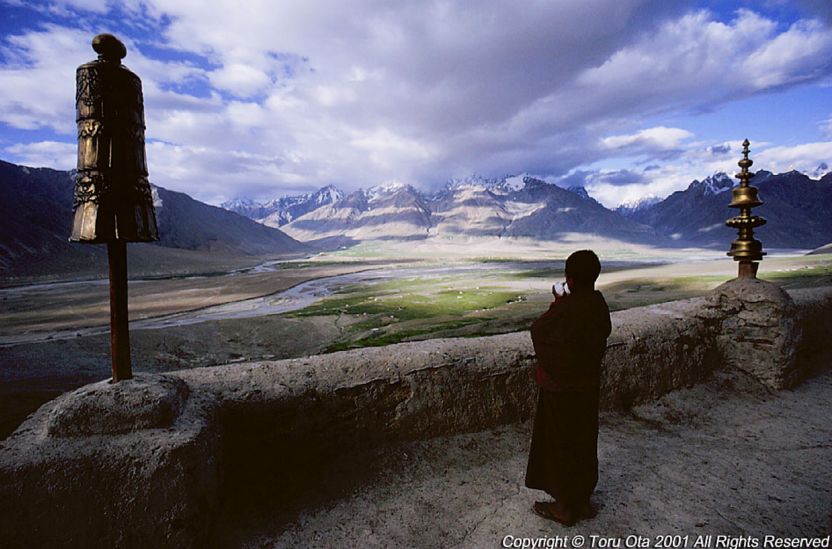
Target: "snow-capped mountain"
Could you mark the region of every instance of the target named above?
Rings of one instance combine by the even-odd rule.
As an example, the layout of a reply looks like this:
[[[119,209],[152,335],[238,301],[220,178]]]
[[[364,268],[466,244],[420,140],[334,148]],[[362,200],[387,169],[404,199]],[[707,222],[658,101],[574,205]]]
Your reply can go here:
[[[424,194],[404,183],[391,183],[357,191],[346,196],[331,187],[300,197],[283,197],[283,205],[302,205],[293,216],[281,218],[281,229],[300,241],[342,245],[368,240],[406,240],[430,238],[511,237],[556,240],[570,233],[582,233],[634,242],[658,244],[691,244],[723,247],[736,236],[723,222],[737,212],[727,207],[735,180],[724,173],[717,173],[700,180],[693,180],[684,191],[679,191],[664,199],[646,197],[611,211],[592,198],[583,187],[564,188],[527,175],[517,175],[499,179],[475,176],[451,180],[439,192]],[[814,181],[797,172],[775,175],[761,169],[751,181],[759,188],[764,205],[754,211],[770,221],[761,230],[760,237],[767,246],[812,248],[832,241],[832,173]],[[237,207],[247,207],[253,216],[260,214],[253,203],[240,201]]]
[[[451,178],[445,185],[443,190],[454,191],[463,188],[467,188],[471,187],[478,188],[490,189],[503,183],[505,179],[483,177],[475,174],[476,175],[469,176],[462,178]]]
[[[735,185],[735,180],[723,172],[719,172],[700,181],[695,180],[688,186],[688,191],[699,192],[706,196],[711,195],[719,195],[730,190]]]
[[[758,188],[763,205],[754,209],[754,214],[766,218],[767,224],[755,231],[755,236],[763,242],[764,247],[812,249],[832,241],[832,173],[817,180],[810,179],[807,175],[794,171],[776,175],[761,169],[751,180],[751,184]],[[725,220],[737,214],[737,210],[728,207],[731,197],[730,190],[737,181],[720,172],[702,181],[694,181],[683,191],[677,191],[662,201],[633,213],[632,218],[682,242],[724,247],[736,237],[736,231],[725,226]]]
[[[437,193],[426,196],[411,186],[399,183],[384,185],[357,191],[337,201],[307,213],[282,227],[286,233],[301,241],[344,244],[364,240],[405,240],[431,238],[506,237],[522,237],[548,240],[560,238],[569,233],[585,232],[642,242],[660,239],[654,231],[605,208],[589,196],[583,188],[567,189],[527,176],[513,176],[501,179],[475,177],[453,180]]]
[[[624,202],[614,210],[628,218],[633,218],[637,216],[639,212],[643,211],[662,201],[662,198],[652,195],[643,197],[636,200]]]
[[[525,237],[543,240],[558,240],[570,234],[580,233],[636,242],[662,243],[663,238],[650,228],[628,219],[613,211],[609,210],[590,197],[582,187],[574,190],[565,189],[538,179],[526,177],[524,189],[510,194],[507,198],[516,204],[537,205],[534,210],[527,215],[517,217],[506,227],[503,235],[511,237]]]
[[[314,192],[292,196],[287,195],[277,199],[265,202],[258,202],[247,199],[237,199],[223,203],[223,208],[242,215],[268,226],[275,227],[280,227],[303,215],[320,207],[338,201],[345,195],[333,185],[329,185]]]
[[[281,228],[286,232],[299,240],[310,242],[340,244],[365,240],[408,240],[425,238],[431,225],[431,212],[422,195],[410,185],[400,184],[389,184],[356,191],[335,202],[327,204],[304,215]]]

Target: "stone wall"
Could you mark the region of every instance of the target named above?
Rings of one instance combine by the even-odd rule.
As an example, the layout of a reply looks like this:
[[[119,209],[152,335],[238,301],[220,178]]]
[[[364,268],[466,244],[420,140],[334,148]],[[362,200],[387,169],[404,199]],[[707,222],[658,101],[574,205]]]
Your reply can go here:
[[[801,376],[810,375],[812,371],[832,363],[832,313],[832,286],[820,289],[802,289],[789,292],[795,303],[797,320],[801,330],[802,336],[798,343],[797,354],[798,369],[795,382],[799,382]]]
[[[207,544],[212,520],[222,502],[263,490],[290,495],[314,462],[348,450],[352,445],[480,430],[530,417],[537,391],[530,375],[534,357],[528,332],[477,338],[433,340],[334,353],[306,358],[195,369],[162,376],[140,375],[130,382],[92,384],[44,405],[0,446],[0,539],[5,547],[45,546],[106,547],[120,546],[199,547]],[[765,334],[757,313],[740,313],[743,307],[734,302],[738,281],[722,286],[709,297],[628,310],[613,314],[613,330],[603,368],[602,403],[607,408],[621,408],[656,398],[673,389],[693,385],[721,366],[738,367],[768,386],[795,383],[826,348],[832,322],[832,288],[794,292],[794,304],[770,288],[758,288],[788,319],[769,323]],[[738,351],[730,345],[735,334],[744,334],[738,341],[746,350]],[[785,358],[786,365],[766,361],[766,357]],[[756,357],[750,367],[746,356]]]

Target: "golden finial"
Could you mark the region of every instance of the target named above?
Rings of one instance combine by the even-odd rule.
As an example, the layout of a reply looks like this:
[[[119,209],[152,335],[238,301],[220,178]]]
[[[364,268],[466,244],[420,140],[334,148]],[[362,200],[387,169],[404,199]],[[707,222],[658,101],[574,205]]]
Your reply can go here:
[[[749,185],[749,180],[755,175],[747,169],[753,165],[753,160],[749,159],[749,142],[746,138],[743,142],[743,158],[737,163],[741,170],[736,176],[740,181],[739,185],[733,188],[731,201],[729,207],[738,208],[740,214],[727,220],[725,225],[738,229],[739,235],[732,243],[731,248],[727,255],[732,256],[734,260],[739,262],[738,276],[754,278],[757,272],[758,263],[766,254],[762,250],[762,243],[753,237],[753,229],[765,224],[766,220],[759,216],[751,215],[751,209],[764,203],[758,198],[758,188]]]

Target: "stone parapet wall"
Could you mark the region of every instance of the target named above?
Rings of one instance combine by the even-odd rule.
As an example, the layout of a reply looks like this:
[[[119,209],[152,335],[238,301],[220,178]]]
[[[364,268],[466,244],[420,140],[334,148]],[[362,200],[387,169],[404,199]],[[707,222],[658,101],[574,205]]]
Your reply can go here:
[[[626,408],[631,405],[655,399],[674,389],[692,385],[702,380],[717,367],[718,359],[711,344],[714,321],[701,314],[706,302],[703,297],[616,312],[612,314],[613,327],[602,369],[601,406],[607,408]]]
[[[795,303],[798,323],[802,331],[802,336],[798,344],[797,358],[799,365],[799,373],[805,375],[815,369],[832,362],[832,287],[793,290],[789,292]]]
[[[133,431],[104,434],[58,432],[65,409],[88,408],[88,400],[109,400],[149,386],[164,387],[167,380],[161,376],[144,375],[112,386],[106,381],[80,388],[44,405],[0,446],[0,547],[79,547],[198,547],[216,512],[220,459],[219,431],[211,426],[216,424],[217,403],[209,393],[191,393],[178,416],[169,423]],[[136,402],[127,396],[128,407]]]
[[[530,374],[535,355],[527,332],[486,337],[430,340],[295,359],[194,369],[163,376],[140,375],[132,382],[93,384],[45,404],[0,446],[0,537],[5,548],[50,545],[86,547],[141,546],[168,547],[198,547],[206,545],[213,517],[221,502],[261,485],[291,492],[294,475],[312,460],[345,451],[352,445],[395,439],[419,438],[484,429],[530,417],[537,391]],[[602,403],[607,408],[621,408],[656,398],[671,390],[695,384],[726,363],[729,353],[736,306],[724,297],[734,291],[729,284],[708,297],[616,312],[603,368]],[[832,322],[832,288],[794,292],[794,303],[783,306],[799,336],[747,337],[741,343],[762,357],[774,344],[781,356],[796,356],[796,366],[791,363],[773,373],[761,362],[745,370],[763,383],[794,382],[826,348]],[[108,421],[91,401],[135,411],[135,417],[114,410]],[[135,394],[150,395],[163,408],[160,413],[135,402]],[[78,426],[71,418],[97,413],[103,416]],[[741,329],[758,330],[760,323],[754,313]],[[787,324],[770,323],[774,333]]]

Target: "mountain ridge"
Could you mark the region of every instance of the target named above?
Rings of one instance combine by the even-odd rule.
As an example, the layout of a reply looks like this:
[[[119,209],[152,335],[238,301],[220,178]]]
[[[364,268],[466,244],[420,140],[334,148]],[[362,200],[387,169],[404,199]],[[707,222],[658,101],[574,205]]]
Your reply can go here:
[[[556,240],[570,233],[586,232],[637,242],[664,242],[664,238],[650,229],[607,209],[588,195],[584,189],[565,189],[530,176],[513,176],[501,180],[474,177],[451,181],[433,194],[422,193],[410,185],[396,184],[355,191],[340,200],[308,213],[283,226],[286,233],[301,241],[315,243],[346,238],[351,242],[369,240],[407,240],[433,238],[490,237],[526,238]]]
[[[332,185],[328,185],[313,192],[296,195],[285,195],[279,198],[264,202],[260,202],[249,199],[236,199],[220,204],[222,208],[247,217],[268,226],[278,228],[307,213],[322,206],[336,201],[344,197],[344,193]]]
[[[775,174],[761,169],[749,182],[758,189],[762,205],[754,209],[754,214],[765,218],[768,222],[754,232],[766,248],[790,248],[813,249],[828,243],[832,238],[832,173],[816,180],[796,171]],[[705,246],[720,246],[736,238],[736,231],[725,226],[725,220],[737,214],[738,210],[727,207],[731,197],[730,190],[736,184],[726,174],[717,174],[702,181],[695,180],[684,191],[676,191],[662,201],[633,214],[633,219],[653,227],[679,241]]]
[[[451,180],[434,193],[423,193],[408,185],[396,184],[355,191],[329,204],[325,210],[312,210],[284,225],[287,233],[302,241],[317,243],[329,241],[342,244],[375,239],[408,239],[439,237],[526,237],[544,240],[557,239],[568,233],[589,233],[633,242],[675,246],[687,244],[709,247],[721,247],[735,238],[735,233],[723,223],[737,212],[728,207],[730,192],[737,182],[724,172],[717,172],[663,198],[650,197],[610,210],[594,200],[583,187],[564,188],[527,175],[511,176],[502,179],[477,176]],[[754,211],[770,220],[758,233],[766,246],[782,248],[814,248],[832,240],[832,226],[823,210],[831,204],[832,172],[815,181],[804,174],[794,171],[776,175],[760,169],[751,183],[760,186],[760,194],[765,204]],[[376,200],[393,191],[399,194],[402,218],[397,219],[391,209],[378,216],[372,198]],[[783,189],[777,182],[790,181]],[[385,233],[382,227],[386,222],[389,230]]]
[[[39,276],[43,274],[66,272],[106,272],[106,246],[69,243],[74,189],[74,172],[21,166],[0,160],[0,273],[4,276]],[[208,265],[210,259],[305,253],[310,250],[308,246],[296,241],[282,232],[221,208],[202,203],[184,194],[153,185],[152,190],[157,208],[160,241],[152,244],[132,244],[128,263],[132,269],[147,270],[155,263],[170,264],[178,254]]]

